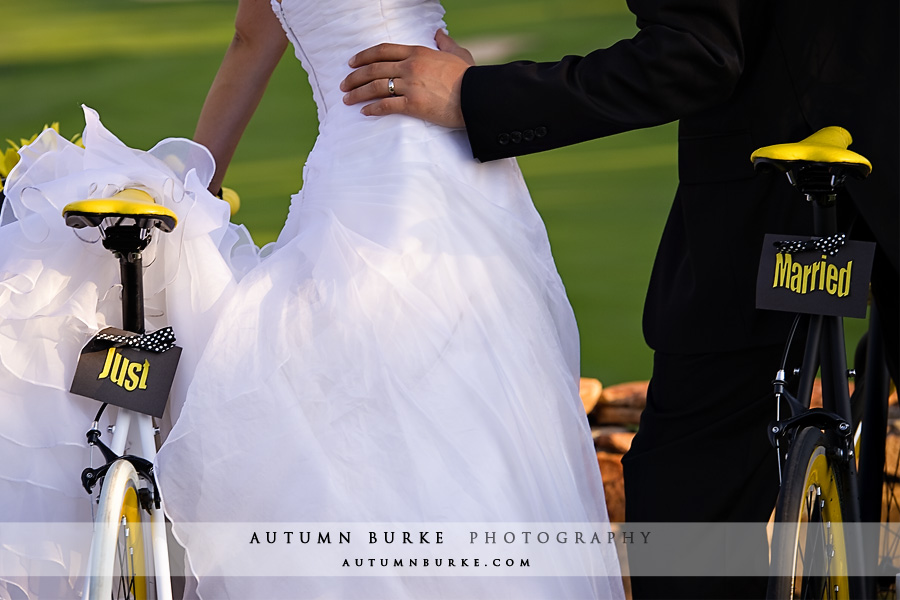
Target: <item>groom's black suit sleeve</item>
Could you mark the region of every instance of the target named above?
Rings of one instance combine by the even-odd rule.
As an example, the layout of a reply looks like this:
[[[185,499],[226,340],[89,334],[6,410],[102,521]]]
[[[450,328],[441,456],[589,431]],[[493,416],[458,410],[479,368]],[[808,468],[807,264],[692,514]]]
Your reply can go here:
[[[635,12],[640,30],[636,36],[585,56],[568,56],[555,63],[520,62],[509,65],[469,68],[462,83],[463,111],[474,155],[483,161],[547,150],[625,131],[670,122],[720,103],[731,95],[743,71],[745,56],[741,0],[668,0],[660,1],[632,0],[628,6]]]

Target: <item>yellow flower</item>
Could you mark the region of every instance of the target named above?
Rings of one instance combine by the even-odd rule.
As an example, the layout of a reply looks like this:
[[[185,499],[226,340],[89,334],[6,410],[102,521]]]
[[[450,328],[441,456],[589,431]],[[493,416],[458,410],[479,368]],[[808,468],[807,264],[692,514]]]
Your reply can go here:
[[[10,139],[5,140],[17,150],[21,147],[25,146],[35,141],[38,136],[40,132],[33,134],[29,139],[20,138],[20,142],[18,146]],[[52,129],[58,133],[59,133],[59,122],[54,122],[50,125],[44,124],[41,132],[48,129]]]
[[[0,191],[3,191],[3,183],[8,175],[19,159],[17,149],[10,147],[4,152],[0,154]]]
[[[32,136],[30,139],[20,138],[20,142],[19,147],[23,147],[33,142],[34,142],[37,137],[37,133]],[[11,140],[6,140],[9,141]]]
[[[17,151],[13,148],[9,148],[4,152],[0,154],[0,177],[5,179],[18,161],[19,157]]]
[[[240,198],[238,193],[234,189],[226,187],[222,187],[222,199],[230,204],[230,212],[232,216],[240,209]]]
[[[18,150],[22,147],[27,145],[35,141],[39,134],[35,133],[30,139],[20,138],[18,145],[12,139],[5,139],[9,146],[6,150],[0,153],[0,191],[3,191],[3,183],[19,160]],[[75,134],[70,141],[83,148],[84,145],[80,134]],[[45,124],[42,130],[51,129],[59,133],[59,122],[54,122],[49,126]]]
[[[17,163],[19,159],[18,151],[19,147],[9,139],[5,140],[9,143],[10,147],[0,153],[0,193],[3,189],[3,183],[12,169]]]

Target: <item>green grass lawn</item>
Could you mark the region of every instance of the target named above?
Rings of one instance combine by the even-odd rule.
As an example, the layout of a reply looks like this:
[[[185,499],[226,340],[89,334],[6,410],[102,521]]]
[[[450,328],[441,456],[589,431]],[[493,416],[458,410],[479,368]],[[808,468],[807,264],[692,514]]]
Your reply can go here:
[[[0,114],[0,139],[28,137],[46,123],[60,120],[63,134],[70,137],[84,126],[79,104],[86,104],[99,111],[105,125],[131,146],[147,149],[166,136],[190,136],[207,90],[233,31],[234,1],[99,0],[15,2],[5,1],[0,22],[0,86],[4,100]],[[523,158],[519,160],[537,205],[546,222],[559,267],[581,327],[583,374],[599,378],[606,384],[650,377],[651,355],[641,335],[641,308],[655,250],[676,183],[676,138],[673,124]],[[242,193],[243,207],[234,220],[246,223],[260,244],[274,239],[286,215],[290,195],[301,186],[301,167],[317,133],[315,111],[305,76],[289,52],[278,68],[267,94],[238,151],[225,183]],[[496,39],[510,40],[512,53],[490,57],[497,62],[518,59],[552,60],[566,54],[582,54],[634,33],[634,20],[622,0],[446,0],[447,22],[452,35],[475,48]]]

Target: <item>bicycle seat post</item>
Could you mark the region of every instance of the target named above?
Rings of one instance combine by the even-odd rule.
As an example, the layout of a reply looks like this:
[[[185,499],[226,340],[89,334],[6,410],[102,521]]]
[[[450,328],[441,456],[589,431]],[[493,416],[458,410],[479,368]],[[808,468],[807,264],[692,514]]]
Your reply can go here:
[[[816,237],[826,238],[838,234],[836,202],[838,191],[844,185],[845,175],[836,176],[834,165],[815,164],[799,167],[788,172],[791,181],[813,205],[813,230]],[[833,357],[831,369],[823,370],[822,375],[823,397],[833,398],[833,408],[843,417],[849,420],[851,413],[849,395],[847,388],[847,369],[844,351],[844,333],[840,318],[815,315],[813,319],[821,323],[814,325],[813,330],[822,328],[822,339],[814,343],[821,344],[819,357]]]
[[[120,269],[120,277],[123,288],[122,293],[122,305],[123,329],[131,332],[140,334],[144,333],[144,310],[142,276],[142,257],[141,253],[147,246],[151,240],[150,231],[146,228],[139,225],[128,225],[116,224],[104,229],[102,242],[104,247],[111,251],[119,261]]]
[[[127,226],[120,226],[107,231],[107,236],[103,242],[105,247],[111,250],[118,259],[120,267],[120,277],[123,288],[122,293],[122,314],[124,330],[140,334],[144,333],[144,307],[142,277],[142,257],[141,252],[149,241],[148,231],[128,232],[117,231]],[[129,232],[132,235],[121,235]]]
[[[826,237],[837,233],[836,196],[836,192],[829,193],[806,193],[807,200],[813,202],[813,223],[814,235],[820,237]]]
[[[137,333],[144,333],[144,308],[142,278],[142,261],[140,253],[126,257],[120,257],[120,275],[123,286],[122,306],[123,322],[123,329]]]

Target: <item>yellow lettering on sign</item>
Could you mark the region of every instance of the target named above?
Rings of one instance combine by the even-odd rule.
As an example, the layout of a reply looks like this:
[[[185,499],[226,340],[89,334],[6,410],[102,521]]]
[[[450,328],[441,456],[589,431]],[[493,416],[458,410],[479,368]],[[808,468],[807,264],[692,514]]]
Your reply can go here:
[[[827,263],[827,255],[822,255],[820,261],[807,265],[803,265],[793,260],[791,255],[778,253],[775,258],[773,288],[781,287],[792,291],[798,294],[805,294],[817,291],[823,291],[833,296],[844,297],[850,295],[850,286],[853,260],[848,261],[845,267],[840,268],[836,265]]]
[[[117,352],[115,348],[109,348],[103,368],[97,379],[109,378],[114,383],[127,391],[132,391],[136,389],[147,390],[147,380],[149,375],[150,363],[145,359],[143,363],[133,362]]]
[[[847,266],[839,271],[838,292],[839,297],[849,296],[852,265],[852,261],[848,261]]]
[[[827,266],[826,288],[826,292],[831,295],[835,295],[837,291],[838,268],[832,264]]]

